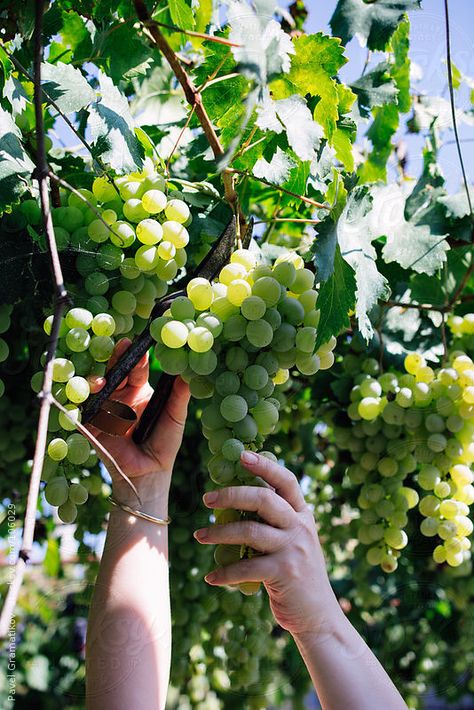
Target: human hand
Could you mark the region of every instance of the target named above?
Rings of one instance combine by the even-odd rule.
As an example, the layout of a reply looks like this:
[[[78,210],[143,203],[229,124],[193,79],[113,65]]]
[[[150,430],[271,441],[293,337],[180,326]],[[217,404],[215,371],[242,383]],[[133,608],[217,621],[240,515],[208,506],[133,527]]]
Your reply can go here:
[[[218,569],[206,576],[206,581],[212,585],[232,585],[244,582],[263,582],[268,593],[271,608],[277,622],[295,636],[311,631],[329,615],[339,614],[341,610],[330,585],[312,511],[305,501],[296,477],[290,471],[265,457],[251,452],[244,452],[240,461],[251,473],[264,479],[272,488],[245,486],[227,487],[204,495],[204,504],[215,509],[233,509],[256,512],[263,522],[249,520],[215,525],[197,530],[194,534],[197,540],[204,544],[214,544],[247,545],[263,554]]]
[[[115,436],[103,432],[92,425],[86,425],[90,431],[115,459],[122,470],[134,483],[143,501],[158,498],[168,494],[172,470],[182,439],[190,394],[188,385],[178,377],[166,406],[150,437],[140,445],[135,444],[132,438],[134,426],[123,436]],[[139,420],[153,392],[148,380],[149,373],[148,352],[137,364],[113,394],[111,398],[128,405],[135,411]],[[136,504],[136,498],[128,483],[111,470],[114,494],[121,503]],[[124,338],[116,344],[112,357],[108,364],[108,370],[116,363],[131,344],[130,339]],[[105,377],[91,376],[89,380],[92,393],[100,392],[105,383]],[[98,453],[106,467],[108,462]]]

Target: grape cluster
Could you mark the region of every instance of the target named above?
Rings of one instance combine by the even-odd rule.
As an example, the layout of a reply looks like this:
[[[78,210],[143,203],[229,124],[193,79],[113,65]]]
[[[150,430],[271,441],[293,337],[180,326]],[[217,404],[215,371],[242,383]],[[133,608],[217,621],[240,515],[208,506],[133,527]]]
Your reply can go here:
[[[91,190],[81,189],[68,195],[66,205],[52,210],[56,238],[60,249],[77,250],[76,268],[80,278],[79,295],[75,300],[80,305],[69,310],[61,322],[58,347],[53,364],[53,397],[69,411],[69,417],[54,408],[50,415],[46,467],[43,477],[48,482],[44,493],[50,505],[59,506],[58,513],[63,522],[75,521],[78,506],[87,500],[88,490],[80,481],[71,483],[66,474],[71,477],[95,455],[86,438],[76,431],[75,422],[81,421],[81,407],[90,395],[89,376],[103,375],[114,348],[117,336],[132,336],[144,329],[156,300],[167,294],[168,284],[186,263],[186,246],[190,238],[186,226],[192,221],[188,205],[174,193],[166,194],[166,182],[148,159],[143,171],[110,180],[104,177],[96,177]],[[20,209],[32,225],[41,222],[37,201],[29,199],[22,203]],[[34,391],[39,392],[42,385],[43,373],[36,372],[31,383]],[[54,317],[49,314],[44,323],[44,330],[49,337]],[[58,467],[54,477],[48,474],[53,465]],[[70,288],[72,294],[77,284]]]
[[[368,359],[364,364],[365,371],[355,376],[347,414],[351,421],[351,426],[335,426],[334,432],[338,446],[350,452],[352,463],[346,470],[351,483],[361,486],[357,502],[361,512],[358,534],[359,542],[369,546],[366,555],[368,562],[390,573],[397,568],[397,561],[408,540],[405,528],[408,522],[407,510],[416,507],[424,518],[419,529],[427,537],[439,537],[439,543],[433,551],[434,561],[457,567],[470,558],[472,522],[469,516],[469,507],[474,501],[474,477],[471,467],[474,461],[474,364],[470,357],[459,351],[453,351],[447,366],[435,370],[428,366],[423,356],[413,352],[405,358],[405,373],[390,372],[377,376],[378,363]],[[353,366],[353,355],[347,355],[346,370]]]
[[[314,273],[305,268],[302,258],[293,253],[286,253],[277,258],[273,265],[257,265],[254,252],[238,248],[213,284],[204,278],[192,278],[187,287],[187,294],[176,298],[166,313],[151,322],[150,333],[157,343],[155,353],[164,371],[173,375],[179,374],[189,385],[194,398],[211,400],[203,409],[201,418],[202,428],[212,455],[207,464],[211,479],[217,484],[224,485],[256,482],[240,464],[239,459],[244,449],[259,450],[278,422],[280,404],[278,387],[285,384],[293,367],[305,375],[313,375],[319,370],[330,368],[334,361],[335,337],[316,348],[320,312],[316,308],[317,292],[314,288]],[[216,561],[224,566],[253,553],[250,549],[222,545],[216,548]],[[223,524],[240,518],[240,514],[233,511],[216,511],[216,521]],[[252,593],[259,585],[240,585],[243,592]],[[271,452],[262,452],[273,459]]]
[[[456,346],[465,351],[470,352],[474,351],[474,313],[468,313],[462,316],[451,314],[448,315],[447,320],[447,324],[452,334]]]
[[[10,316],[13,309],[12,305],[2,304],[0,307],[0,335],[6,333],[10,327],[11,320]],[[9,347],[7,342],[4,338],[0,337],[0,363],[2,363],[8,358],[9,352]],[[0,377],[0,398],[2,397],[5,391],[5,382]]]

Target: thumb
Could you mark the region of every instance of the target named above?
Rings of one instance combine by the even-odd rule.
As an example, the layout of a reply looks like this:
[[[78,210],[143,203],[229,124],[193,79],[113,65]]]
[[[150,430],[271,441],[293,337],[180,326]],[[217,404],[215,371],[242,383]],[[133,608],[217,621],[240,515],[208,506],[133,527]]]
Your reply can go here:
[[[181,378],[177,377],[174,383],[172,391],[165,408],[154,428],[150,437],[144,446],[154,458],[158,459],[161,465],[166,469],[172,467],[182,441],[190,396],[189,386]]]

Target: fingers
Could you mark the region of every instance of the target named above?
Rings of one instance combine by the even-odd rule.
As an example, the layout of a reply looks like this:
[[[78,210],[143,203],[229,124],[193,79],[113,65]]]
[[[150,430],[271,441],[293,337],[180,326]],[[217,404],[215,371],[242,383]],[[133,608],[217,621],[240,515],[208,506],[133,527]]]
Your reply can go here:
[[[178,376],[174,382],[172,391],[165,408],[154,428],[153,432],[146,443],[146,447],[153,456],[158,459],[166,468],[173,465],[177,452],[181,444],[185,425],[190,394],[189,386]]]
[[[131,371],[128,376],[128,385],[130,386],[139,388],[147,384],[149,375],[149,356],[147,351],[137,364]]]
[[[294,514],[294,510],[287,501],[275,492],[266,487],[244,486],[230,486],[204,495],[203,499],[206,506],[221,509],[229,508],[255,512],[270,525],[282,529],[288,527]]]
[[[275,560],[271,557],[263,556],[250,559],[245,559],[225,567],[220,567],[204,577],[207,583],[214,585],[224,585],[237,584],[241,582],[259,582],[272,580],[275,575]]]
[[[269,553],[279,550],[285,543],[284,533],[268,525],[256,521],[248,520],[224,524],[218,524],[195,531],[194,536],[198,541],[204,544],[236,544],[240,545],[244,544],[262,553]]]
[[[241,457],[241,464],[251,472],[261,477],[275,489],[276,493],[287,501],[292,506],[295,511],[299,512],[306,508],[306,503],[297,479],[293,473],[279,464],[261,455],[248,451],[244,451]]]
[[[99,392],[104,386],[106,382],[106,378],[96,375],[91,375],[87,377],[88,384],[89,382],[90,390],[91,394],[95,394]]]

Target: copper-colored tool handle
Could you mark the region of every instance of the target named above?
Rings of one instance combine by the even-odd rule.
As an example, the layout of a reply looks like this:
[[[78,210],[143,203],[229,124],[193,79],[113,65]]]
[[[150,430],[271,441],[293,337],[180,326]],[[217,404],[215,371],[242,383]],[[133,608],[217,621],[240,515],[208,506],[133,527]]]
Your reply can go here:
[[[165,408],[171,393],[176,376],[162,373],[155,390],[144,411],[136,428],[133,433],[132,437],[135,443],[140,444],[147,440],[158,421]]]

